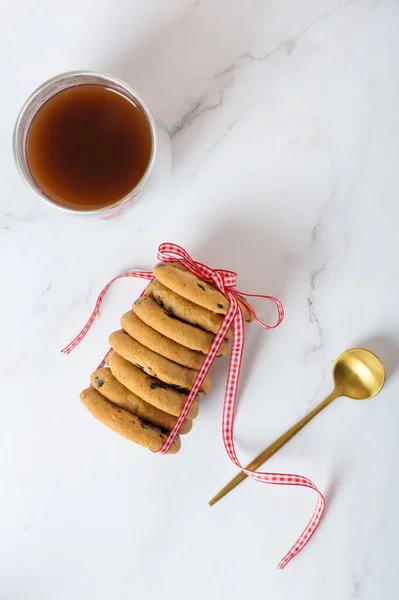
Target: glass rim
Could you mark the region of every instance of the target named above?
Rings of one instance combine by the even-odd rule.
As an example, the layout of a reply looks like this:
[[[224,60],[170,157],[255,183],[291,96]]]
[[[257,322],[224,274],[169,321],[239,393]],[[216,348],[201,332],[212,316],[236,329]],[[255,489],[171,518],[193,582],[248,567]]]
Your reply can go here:
[[[124,81],[116,77],[96,71],[86,70],[75,70],[65,72],[52,77],[48,79],[39,86],[31,93],[22,106],[19,112],[14,126],[13,135],[13,151],[15,164],[22,179],[34,195],[52,207],[57,209],[62,212],[77,215],[90,215],[103,214],[113,210],[136,197],[140,192],[149,179],[153,170],[155,161],[157,148],[158,144],[156,122],[151,112],[146,104],[138,94]],[[81,210],[61,205],[49,198],[32,184],[27,177],[19,156],[18,147],[20,139],[19,128],[23,117],[27,109],[33,100],[48,86],[60,80],[82,75],[99,77],[116,84],[123,88],[138,104],[140,109],[142,109],[148,121],[150,129],[152,145],[150,159],[148,165],[144,174],[136,186],[121,198],[111,204],[98,208]]]

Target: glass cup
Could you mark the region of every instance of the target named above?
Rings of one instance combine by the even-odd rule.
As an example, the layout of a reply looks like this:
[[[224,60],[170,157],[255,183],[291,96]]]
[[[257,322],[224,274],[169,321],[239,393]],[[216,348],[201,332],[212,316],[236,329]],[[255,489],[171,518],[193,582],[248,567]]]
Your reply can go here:
[[[107,219],[119,215],[128,207],[159,185],[159,179],[163,180],[169,176],[171,168],[171,147],[169,135],[164,127],[156,121],[142,99],[123,81],[99,73],[87,71],[74,71],[58,75],[43,83],[39,88],[35,90],[25,103],[20,112],[15,125],[13,142],[15,161],[21,176],[34,194],[47,204],[65,213],[71,213],[75,215],[96,215]],[[35,181],[30,171],[27,158],[27,138],[30,125],[36,114],[46,101],[59,92],[70,87],[84,84],[104,86],[120,94],[140,108],[147,119],[150,129],[152,141],[152,147],[150,159],[145,173],[137,185],[122,198],[109,205],[99,208],[81,210],[60,205],[48,197]]]

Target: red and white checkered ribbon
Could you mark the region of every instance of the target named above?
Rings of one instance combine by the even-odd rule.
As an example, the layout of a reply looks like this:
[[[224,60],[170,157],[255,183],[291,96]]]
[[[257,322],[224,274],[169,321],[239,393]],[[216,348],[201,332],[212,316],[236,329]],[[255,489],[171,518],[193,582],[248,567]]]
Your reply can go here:
[[[279,563],[278,568],[283,569],[293,557],[303,549],[314,533],[322,517],[325,507],[325,501],[323,495],[309,479],[298,475],[252,471],[244,468],[239,461],[235,449],[233,433],[239,378],[244,346],[244,324],[242,312],[238,300],[243,303],[254,316],[259,325],[265,329],[273,329],[280,324],[284,316],[284,310],[279,300],[270,296],[243,293],[235,289],[237,276],[235,272],[211,268],[193,260],[185,250],[179,246],[171,243],[164,243],[158,247],[158,260],[165,262],[179,262],[201,279],[214,285],[229,301],[229,308],[205,358],[174,427],[160,451],[164,455],[173,443],[193,403],[231,325],[233,326],[233,339],[223,408],[222,431],[224,444],[228,455],[238,468],[257,481],[269,484],[307,487],[317,492],[318,496],[317,505],[309,522],[294,545]],[[61,351],[67,355],[77,346],[87,333],[99,312],[104,297],[113,282],[124,277],[137,277],[149,280],[153,279],[153,273],[144,271],[129,271],[112,279],[101,292],[97,300],[95,308],[87,323],[73,341]],[[276,324],[271,326],[266,324],[258,318],[252,307],[242,296],[258,297],[271,300],[277,306],[278,316]]]

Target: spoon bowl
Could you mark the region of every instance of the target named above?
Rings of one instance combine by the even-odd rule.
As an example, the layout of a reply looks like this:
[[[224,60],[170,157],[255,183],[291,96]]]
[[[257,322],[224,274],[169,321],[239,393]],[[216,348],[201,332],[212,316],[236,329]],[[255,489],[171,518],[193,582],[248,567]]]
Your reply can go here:
[[[339,356],[334,363],[333,372],[333,376],[335,384],[335,389],[338,394],[356,400],[365,400],[374,397],[383,387],[385,380],[385,369],[379,358],[369,350],[359,348],[355,348],[346,351]]]

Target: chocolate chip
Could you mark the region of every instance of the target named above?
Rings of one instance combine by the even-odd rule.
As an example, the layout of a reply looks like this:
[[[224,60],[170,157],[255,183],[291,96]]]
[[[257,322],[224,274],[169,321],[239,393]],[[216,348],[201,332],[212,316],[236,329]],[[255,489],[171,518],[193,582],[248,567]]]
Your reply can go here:
[[[134,363],[135,366],[141,370],[144,370],[142,365],[141,365],[138,363]]]
[[[154,390],[155,389],[167,389],[167,386],[162,382],[152,382],[150,385],[150,389]]]
[[[163,435],[167,435],[169,432],[168,430],[162,427],[161,426],[161,431]]]
[[[223,309],[224,307],[224,305],[220,303],[217,303],[217,307],[220,309]]]
[[[138,305],[142,303],[143,299],[144,298],[139,298],[133,303],[136,305]]]
[[[147,365],[147,369],[151,371],[152,371],[152,370],[151,366]]]
[[[104,380],[97,376],[96,375],[95,380],[96,387],[100,388],[101,387],[104,385]]]
[[[148,429],[152,429],[153,431],[154,427],[151,424],[144,421],[140,421],[142,422],[140,423],[142,428],[146,430]]]
[[[206,290],[206,288],[202,285],[198,283],[197,282],[197,286],[202,290],[205,292]]]
[[[166,308],[168,314],[173,317],[174,315],[174,310],[172,306],[168,306],[167,309]]]

